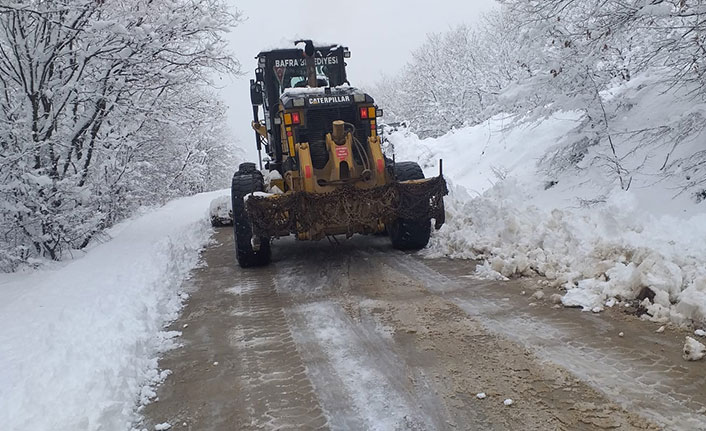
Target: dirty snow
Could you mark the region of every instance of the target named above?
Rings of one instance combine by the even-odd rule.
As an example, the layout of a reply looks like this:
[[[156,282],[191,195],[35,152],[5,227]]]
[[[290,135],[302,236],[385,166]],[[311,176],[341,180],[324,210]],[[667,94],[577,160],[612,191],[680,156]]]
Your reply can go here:
[[[531,298],[535,299],[540,300],[544,299],[545,295],[543,291],[539,290],[537,291],[531,295]]]
[[[209,213],[212,224],[217,225],[219,224],[224,225],[233,223],[232,208],[232,203],[230,194],[225,194],[220,196],[219,196],[212,200],[209,206]]]
[[[377,328],[373,328],[371,333],[354,330],[349,317],[342,308],[331,302],[320,302],[298,306],[291,317],[295,320],[301,318],[305,323],[306,330],[296,331],[295,336],[298,345],[304,345],[313,341],[317,346],[321,346],[326,358],[333,366],[338,378],[351,398],[352,408],[360,414],[364,429],[381,430],[406,429],[430,429],[430,420],[423,411],[419,410],[419,400],[410,398],[409,394],[401,387],[403,380],[400,373],[404,368],[397,357],[378,354],[388,348],[375,347],[375,343],[388,343],[390,338],[377,336]],[[323,397],[321,407],[327,408],[328,401]],[[310,368],[309,373],[316,375],[320,372]]]
[[[683,351],[683,359],[690,361],[695,361],[700,360],[706,356],[706,346],[698,341],[691,337],[687,336],[685,340]]]
[[[206,213],[209,203],[219,192],[175,200],[161,208],[126,221],[109,230],[110,239],[92,249],[83,256],[58,267],[32,273],[0,276],[0,421],[3,430],[126,430],[136,417],[136,408],[154,396],[153,385],[166,378],[170,371],[157,371],[158,353],[173,346],[179,331],[164,332],[165,324],[176,317],[185,295],[180,295],[180,283],[197,263],[200,250],[211,235]]]
[[[447,221],[440,231],[434,233],[425,255],[484,260],[475,270],[479,277],[496,280],[519,275],[542,275],[551,281],[550,288],[563,295],[562,304],[598,313],[607,306],[647,296],[641,304],[647,311],[645,317],[658,322],[698,325],[706,320],[706,202],[697,203],[688,193],[679,194],[677,177],[659,177],[660,157],[648,158],[638,142],[626,142],[635,146],[636,165],[630,189],[625,191],[618,186],[617,180],[599,166],[590,163],[592,152],[602,149],[591,147],[576,168],[553,172],[547,165],[546,156],[574,139],[581,113],[560,113],[531,124],[514,123],[509,115],[499,115],[476,126],[454,130],[441,137],[422,140],[404,129],[390,132],[387,136],[395,151],[397,160],[418,160],[428,176],[438,174],[438,159],[444,159],[444,173],[449,183],[450,195],[446,197]],[[619,131],[665,123],[677,132],[683,118],[706,110],[706,104],[685,104],[673,95],[662,93],[657,85],[645,85],[645,79],[634,79],[635,83],[615,90],[614,100],[629,100],[635,107],[611,126]],[[682,142],[679,152],[692,151],[704,138],[698,130]],[[624,164],[633,162],[626,154]]]
[[[276,193],[270,193],[258,191],[256,191],[246,195],[242,198],[245,203],[251,196],[254,197],[269,197],[274,195]]]

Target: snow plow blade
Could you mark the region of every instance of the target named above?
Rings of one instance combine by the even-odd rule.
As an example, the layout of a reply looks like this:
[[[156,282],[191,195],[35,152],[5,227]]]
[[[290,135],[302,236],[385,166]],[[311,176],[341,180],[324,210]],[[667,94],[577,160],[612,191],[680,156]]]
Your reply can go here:
[[[433,178],[397,182],[370,188],[359,188],[351,186],[345,186],[328,193],[295,192],[266,196],[251,195],[247,197],[246,206],[248,217],[252,227],[253,235],[265,237],[278,237],[294,234],[301,240],[317,240],[329,235],[337,235],[344,234],[349,237],[355,234],[370,234],[382,232],[387,224],[399,220],[412,221],[435,220],[435,228],[439,229],[445,221],[445,212],[443,198],[448,192],[445,178],[441,175]]]

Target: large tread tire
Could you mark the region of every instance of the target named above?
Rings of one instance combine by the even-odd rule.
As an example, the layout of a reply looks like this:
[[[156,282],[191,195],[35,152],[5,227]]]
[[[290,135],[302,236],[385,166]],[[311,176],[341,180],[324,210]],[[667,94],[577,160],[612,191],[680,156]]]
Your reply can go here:
[[[431,233],[431,219],[414,220],[398,219],[388,224],[387,229],[391,241],[394,248],[401,250],[418,250],[424,248],[428,244]],[[421,179],[425,178],[421,167],[415,162],[399,162],[394,164],[394,170],[396,181],[403,181]]]
[[[252,237],[252,229],[247,216],[243,197],[253,192],[264,190],[264,184],[262,174],[254,168],[250,170],[250,166],[245,167],[241,165],[241,169],[235,173],[232,181],[231,194],[233,213],[233,223],[236,257],[239,264],[242,268],[261,266],[269,264],[271,257],[270,238],[266,237],[260,237],[260,247],[257,251],[253,249],[251,241]]]

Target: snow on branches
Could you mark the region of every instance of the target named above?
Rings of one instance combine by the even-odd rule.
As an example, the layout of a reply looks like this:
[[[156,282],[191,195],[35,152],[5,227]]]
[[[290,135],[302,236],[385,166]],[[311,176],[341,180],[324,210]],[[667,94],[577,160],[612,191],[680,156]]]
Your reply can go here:
[[[500,0],[501,8],[490,14],[475,28],[462,26],[441,34],[430,34],[399,76],[385,79],[372,90],[386,109],[388,120],[405,123],[421,137],[438,136],[454,128],[478,124],[498,113],[512,114],[516,121],[534,123],[563,112],[577,112],[582,114],[574,130],[549,150],[539,164],[552,182],[560,172],[596,169],[625,191],[641,176],[643,185],[668,177],[675,185],[675,193],[688,193],[697,200],[706,200],[706,154],[698,144],[706,133],[704,106],[706,95],[706,10],[702,0],[590,0],[579,2],[571,0]],[[625,124],[624,118],[639,118],[631,124]],[[649,106],[657,100],[661,101],[659,106]]]
[[[221,125],[225,109],[204,89],[213,71],[231,73],[239,71],[239,64],[226,52],[223,33],[238,22],[239,17],[229,12],[224,1],[218,0],[125,0],[108,2],[89,0],[53,0],[45,1],[10,2],[0,7],[0,269],[11,270],[21,263],[42,257],[59,259],[66,250],[84,248],[96,234],[127,215],[138,206],[179,193],[195,193],[220,183],[222,166],[233,153]]]

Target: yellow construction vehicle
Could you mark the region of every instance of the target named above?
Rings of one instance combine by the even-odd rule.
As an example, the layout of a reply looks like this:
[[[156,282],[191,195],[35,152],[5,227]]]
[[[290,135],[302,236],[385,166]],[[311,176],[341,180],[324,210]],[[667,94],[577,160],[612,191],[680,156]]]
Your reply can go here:
[[[349,49],[339,45],[316,46],[311,40],[301,40],[293,47],[260,52],[257,56],[258,66],[250,83],[256,142],[260,163],[260,169],[253,163],[242,163],[233,178],[231,193],[236,253],[239,264],[244,267],[263,265],[270,262],[271,239],[293,234],[300,240],[318,240],[327,236],[388,233],[394,247],[401,249],[422,249],[429,241],[432,218],[437,229],[444,223],[443,197],[447,192],[443,175],[427,179],[416,162],[395,162],[382,153],[378,119],[383,112],[369,95],[350,86],[346,76],[345,59],[350,57]],[[266,152],[266,165],[262,166],[262,149]],[[258,119],[261,110],[265,119]]]

